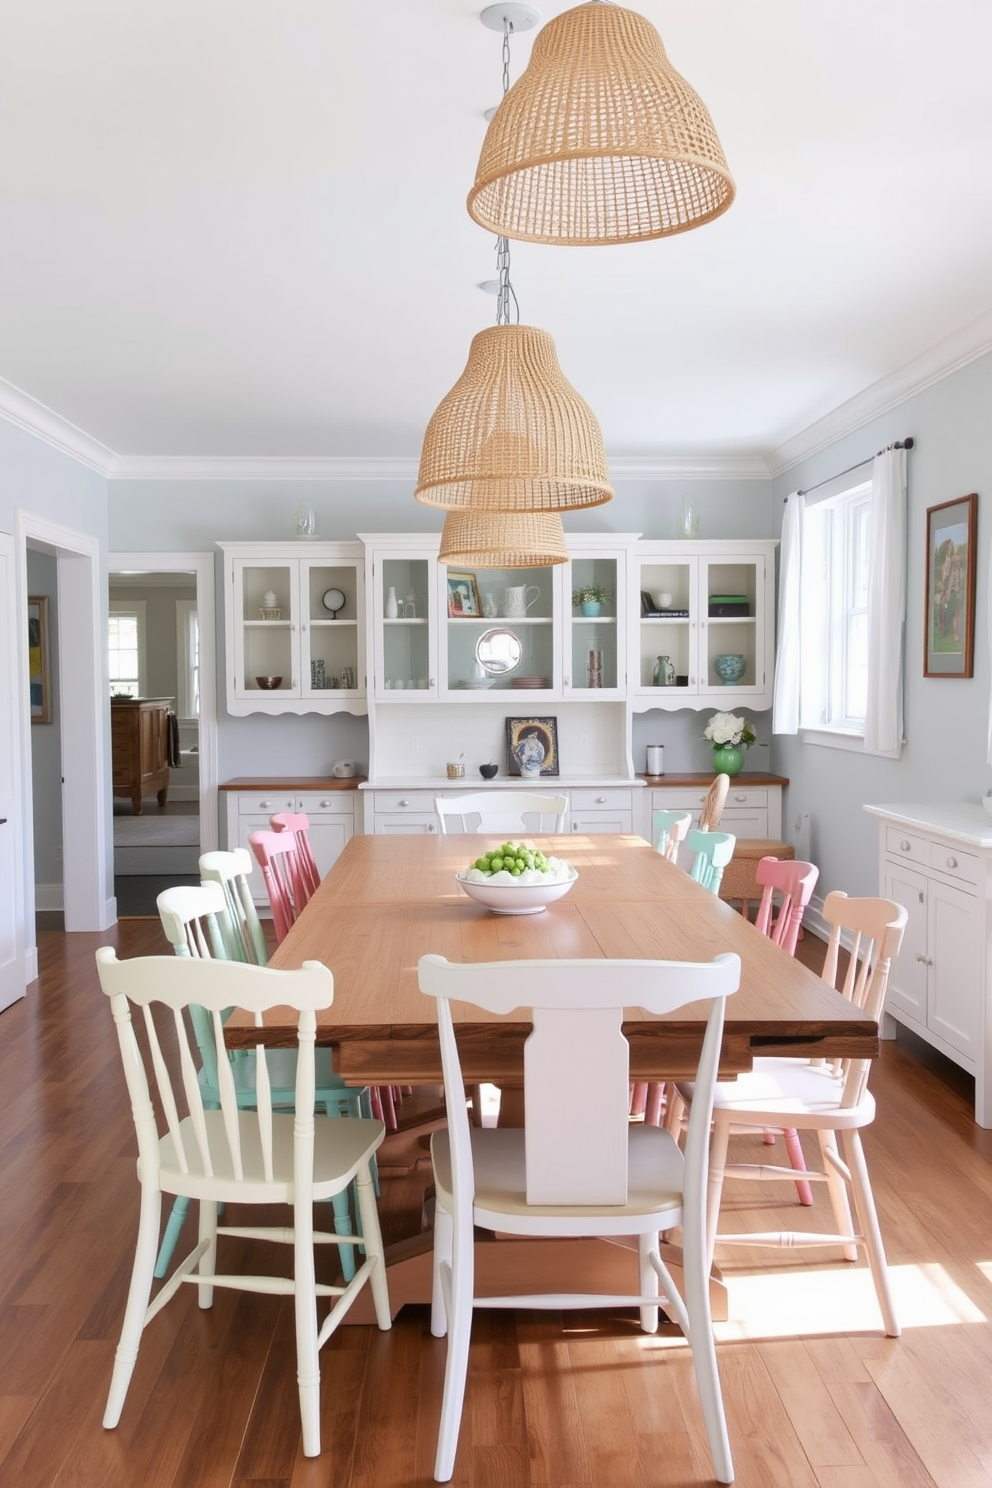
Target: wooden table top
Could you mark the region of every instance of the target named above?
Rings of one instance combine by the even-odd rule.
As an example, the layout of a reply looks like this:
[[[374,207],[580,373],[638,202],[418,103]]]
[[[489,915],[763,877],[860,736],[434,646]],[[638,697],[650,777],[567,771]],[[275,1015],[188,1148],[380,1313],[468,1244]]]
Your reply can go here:
[[[535,838],[545,852],[558,852],[576,867],[580,876],[569,894],[538,915],[496,915],[466,897],[453,876],[500,838],[477,835],[354,836],[270,962],[274,967],[295,968],[308,958],[323,961],[335,975],[335,1003],[318,1018],[318,1042],[333,1044],[337,1069],[348,1078],[376,1083],[440,1081],[440,1063],[433,1003],[417,986],[417,959],[430,951],[457,961],[576,958],[706,960],[723,951],[737,951],[742,959],[741,989],[728,1000],[722,1069],[725,1074],[748,1068],[754,1052],[869,1057],[878,1053],[878,1026],[752,927],[741,915],[702,888],[636,836],[599,835]],[[661,1017],[631,1007],[623,1024],[630,1044],[632,1079],[691,1074],[701,1040],[704,1010],[698,1003]],[[522,1069],[522,1044],[529,1022],[494,1018],[466,1005],[454,1005],[467,1080],[512,1080]],[[266,1042],[295,1042],[295,1014],[267,1017]],[[251,1044],[258,1035],[235,1013],[225,1029],[230,1047]]]

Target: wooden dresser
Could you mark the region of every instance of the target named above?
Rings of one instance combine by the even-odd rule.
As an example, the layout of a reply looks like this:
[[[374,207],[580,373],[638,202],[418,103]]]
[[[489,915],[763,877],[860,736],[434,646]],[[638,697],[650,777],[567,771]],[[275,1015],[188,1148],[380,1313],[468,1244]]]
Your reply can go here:
[[[168,744],[168,719],[174,700],[168,697],[111,699],[112,787],[114,797],[126,796],[131,799],[135,815],[141,815],[143,797],[155,794],[161,808],[166,804],[169,783]]]

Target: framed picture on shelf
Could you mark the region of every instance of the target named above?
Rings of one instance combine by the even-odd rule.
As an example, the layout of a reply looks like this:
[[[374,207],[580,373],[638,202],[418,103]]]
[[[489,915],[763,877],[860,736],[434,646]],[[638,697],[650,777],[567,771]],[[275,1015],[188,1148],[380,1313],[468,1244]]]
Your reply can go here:
[[[973,670],[976,577],[977,493],[927,508],[926,550],[924,676],[972,678]]]
[[[522,771],[516,753],[517,746],[530,739],[537,740],[543,752],[540,769],[540,776],[558,776],[560,772],[557,735],[557,721],[555,717],[506,718],[507,773],[511,776],[521,777]]]
[[[475,573],[448,571],[447,578],[448,608],[448,617],[479,617],[482,613],[478,588]]]
[[[52,722],[51,709],[48,626],[48,598],[43,596],[28,597],[29,690],[31,724],[46,724]]]

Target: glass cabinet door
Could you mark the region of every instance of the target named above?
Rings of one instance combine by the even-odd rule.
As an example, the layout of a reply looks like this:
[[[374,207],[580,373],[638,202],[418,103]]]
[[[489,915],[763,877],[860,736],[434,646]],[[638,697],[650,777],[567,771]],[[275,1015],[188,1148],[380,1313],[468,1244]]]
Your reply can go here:
[[[762,554],[737,557],[699,558],[699,591],[701,612],[699,658],[699,692],[718,692],[731,687],[736,694],[765,691],[764,631],[758,619],[765,582],[765,559]]]
[[[625,613],[625,597],[623,589],[623,560],[616,556],[590,556],[574,557],[562,577],[567,589],[563,601],[563,612],[570,617],[566,624],[566,685],[572,693],[597,695],[606,692],[621,693],[625,685],[623,617]]]
[[[301,560],[301,587],[305,611],[301,624],[301,695],[326,700],[332,691],[357,697],[365,692],[360,640],[360,622],[363,605],[363,580],[356,562],[311,562]]]
[[[698,679],[697,650],[699,620],[698,607],[698,562],[696,557],[684,556],[646,558],[637,566],[639,594],[630,596],[630,604],[639,615],[635,628],[636,641],[632,661],[632,690],[639,692],[663,691],[664,699],[696,692]]]
[[[436,695],[437,674],[432,610],[437,563],[434,557],[394,553],[388,555],[376,553],[373,610],[375,695],[381,697],[425,693]]]
[[[442,599],[446,617],[443,625],[442,674],[446,691],[459,693],[509,691],[523,695],[534,691],[544,695],[560,685],[560,663],[556,654],[554,622],[555,608],[555,570],[551,566],[531,569],[484,570],[477,573],[442,568]],[[519,661],[509,672],[487,671],[477,660],[476,649],[480,636],[492,629],[506,630],[519,644]]]
[[[235,696],[260,698],[268,692],[300,696],[299,657],[299,601],[298,566],[295,562],[258,564],[237,560],[233,567],[235,630],[234,636]]]

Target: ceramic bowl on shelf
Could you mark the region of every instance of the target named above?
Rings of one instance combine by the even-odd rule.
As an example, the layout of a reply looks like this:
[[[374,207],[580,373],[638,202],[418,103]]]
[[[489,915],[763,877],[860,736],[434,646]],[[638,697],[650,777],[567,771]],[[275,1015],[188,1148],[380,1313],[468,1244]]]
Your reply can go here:
[[[456,881],[468,896],[496,913],[509,914],[535,914],[543,912],[546,907],[568,893],[578,877],[577,871],[571,868],[571,876],[554,882],[521,884],[515,882],[507,883],[486,882],[468,879],[464,874],[456,874]]]
[[[745,656],[738,654],[719,654],[714,659],[714,669],[721,682],[727,685],[731,685],[741,680],[746,672],[747,664]]]
[[[487,763],[479,766],[479,773],[485,779],[491,779],[495,777],[498,772],[498,765],[494,763]]]
[[[255,680],[257,687],[263,690],[274,690],[279,688],[283,680],[282,676],[273,676],[256,676]]]

